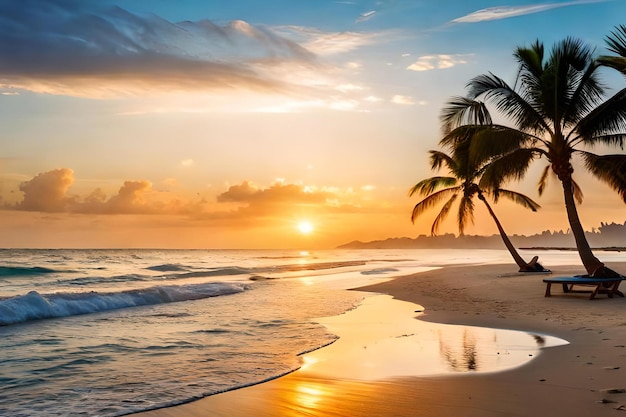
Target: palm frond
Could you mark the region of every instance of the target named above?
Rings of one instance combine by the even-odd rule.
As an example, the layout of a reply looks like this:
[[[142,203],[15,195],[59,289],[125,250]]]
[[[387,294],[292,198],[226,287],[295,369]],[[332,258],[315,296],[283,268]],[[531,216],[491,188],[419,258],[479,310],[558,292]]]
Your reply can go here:
[[[472,197],[464,197],[460,199],[457,218],[458,227],[460,235],[464,235],[464,230],[468,223],[470,224],[474,224],[474,205]]]
[[[453,177],[434,176],[423,180],[414,185],[409,191],[409,196],[413,196],[415,194],[423,195],[427,195],[433,193],[434,191],[444,187],[451,187],[457,184],[457,179]]]
[[[519,47],[514,51],[514,56],[518,63],[520,68],[518,72],[520,74],[525,73],[532,74],[535,78],[539,79],[543,71],[544,49],[543,43],[537,40],[529,47]]]
[[[522,179],[528,170],[531,163],[539,150],[535,148],[519,148],[492,161],[485,168],[482,174],[479,184],[481,189],[493,191],[500,188],[500,185],[510,180],[518,180]]]
[[[540,178],[538,182],[538,192],[539,196],[541,196],[547,185],[549,176],[550,173],[554,171],[551,170],[551,165],[547,165],[544,169]]]
[[[624,146],[624,135],[626,135],[626,87],[598,106],[583,118],[581,119],[576,127],[576,132],[579,136],[579,139],[586,144],[591,146],[597,143],[603,143],[609,145],[615,145]]]
[[[544,46],[538,39],[529,47],[518,47],[515,52],[514,55],[519,65],[518,74],[516,79],[515,90],[519,92],[521,97],[536,111],[540,109],[542,85],[542,80],[544,73]]]
[[[556,43],[551,50],[549,58],[544,68],[540,84],[529,88],[536,100],[536,107],[541,109],[543,116],[551,121],[557,135],[567,126],[571,126],[592,108],[602,92],[602,88],[597,81],[594,72],[596,65],[592,58],[593,52],[592,48],[579,39],[569,37]]]
[[[483,125],[492,123],[492,118],[484,102],[463,97],[458,96],[451,98],[443,109],[440,116],[440,120],[442,124],[442,133],[447,134],[452,130],[460,126],[467,125]]]
[[[529,197],[523,194],[514,191],[503,189],[499,189],[498,194],[506,198],[515,203],[520,205],[525,208],[527,208],[535,212],[541,207],[540,205]]]
[[[439,143],[442,147],[447,148],[453,150],[457,148],[458,144],[471,141],[472,137],[479,131],[486,128],[485,126],[475,125],[462,125],[450,131],[443,136]]]
[[[602,56],[597,59],[598,64],[617,70],[626,76],[626,57]]]
[[[576,181],[572,178],[572,186],[574,197],[579,205],[583,203],[584,195],[581,188]]]
[[[626,155],[622,154],[607,155],[601,156],[588,152],[584,152],[583,156],[586,168],[595,176],[607,184],[620,195],[626,204]]]
[[[451,187],[436,192],[428,196],[414,206],[411,217],[411,221],[414,222],[416,218],[425,212],[438,204],[445,199],[456,193],[460,192],[460,187]]]
[[[470,146],[470,156],[471,160],[481,163],[494,157],[506,154],[523,147],[532,146],[537,138],[519,130],[507,126],[497,125],[485,126],[475,131]]]
[[[443,152],[435,150],[430,150],[429,153],[430,153],[431,169],[436,170],[442,169],[440,168],[445,165],[451,173],[456,173],[458,166],[457,162],[454,158],[447,154]]]
[[[622,57],[626,57],[626,25],[622,24],[612,31],[610,35],[606,39],[607,46],[608,50],[617,54]]]
[[[565,113],[562,118],[562,127],[564,128],[577,125],[575,124],[589,113],[600,103],[604,93],[604,89],[599,81],[597,71],[599,64],[595,61],[591,61],[583,73],[577,74],[570,74],[569,78],[574,80],[572,83],[574,90],[567,101]]]
[[[432,224],[431,231],[431,235],[436,236],[439,230],[440,225],[447,217],[452,207],[458,196],[458,194],[453,194],[450,198],[444,205]]]
[[[503,80],[491,73],[473,78],[468,84],[469,90],[468,97],[474,100],[483,96],[485,100],[493,102],[498,110],[513,122],[521,130],[536,133],[541,133],[550,132],[550,129],[542,116],[531,104],[526,98],[521,96]]]

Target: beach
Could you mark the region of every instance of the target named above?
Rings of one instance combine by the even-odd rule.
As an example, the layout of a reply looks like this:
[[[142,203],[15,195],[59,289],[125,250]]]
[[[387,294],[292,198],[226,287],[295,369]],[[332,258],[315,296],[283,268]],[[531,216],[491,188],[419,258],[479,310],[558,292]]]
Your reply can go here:
[[[553,287],[553,297],[544,297],[545,285],[542,280],[546,275],[514,273],[515,269],[511,264],[492,265],[455,265],[407,276],[362,288],[357,290],[389,295],[397,299],[417,304],[425,310],[414,314],[423,321],[526,331],[555,336],[567,340],[569,344],[544,349],[528,363],[514,369],[500,372],[419,377],[401,377],[367,381],[316,372],[314,365],[268,382],[215,395],[182,405],[136,414],[140,417],[253,416],[501,416],[612,416],[626,410],[626,318],[623,313],[626,303],[626,298],[598,295],[595,300],[589,300],[587,294],[563,294],[559,288]],[[340,334],[338,342],[312,353],[323,355],[332,350],[333,360],[348,363],[354,353],[340,348],[345,341]],[[553,277],[584,273],[582,266],[562,266],[551,267]],[[626,263],[620,262],[606,265],[620,272],[626,271]],[[366,332],[367,323],[351,323]]]

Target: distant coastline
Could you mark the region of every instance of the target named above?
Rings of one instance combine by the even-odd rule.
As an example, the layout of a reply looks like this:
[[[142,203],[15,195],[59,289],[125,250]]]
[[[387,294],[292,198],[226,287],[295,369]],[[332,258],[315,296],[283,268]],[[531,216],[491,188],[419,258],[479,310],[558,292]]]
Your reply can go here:
[[[465,249],[471,248],[482,249],[505,249],[500,235],[483,236],[475,235],[469,235],[457,236],[453,234],[443,234],[445,235],[433,236],[421,235],[415,238],[403,237],[390,238],[366,242],[354,241],[338,246],[338,249]],[[574,236],[568,231],[545,231],[531,236],[517,235],[509,235],[510,239],[515,246],[521,249],[576,251]],[[588,241],[594,250],[613,251],[626,251],[626,221],[624,224],[604,223],[598,228],[586,233]]]
[[[576,251],[576,248],[566,247],[522,247],[518,249],[525,250],[547,250],[568,251]],[[611,247],[597,247],[592,249],[596,251],[612,251],[619,252],[626,251],[626,247],[617,247],[613,246]]]

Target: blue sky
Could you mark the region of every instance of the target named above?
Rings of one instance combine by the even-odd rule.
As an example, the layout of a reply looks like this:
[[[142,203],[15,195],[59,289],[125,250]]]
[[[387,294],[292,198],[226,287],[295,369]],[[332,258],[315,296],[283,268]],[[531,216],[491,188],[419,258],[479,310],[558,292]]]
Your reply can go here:
[[[122,1],[36,0],[0,0],[0,166],[1,246],[110,246],[241,247],[331,247],[354,239],[369,240],[429,233],[431,218],[414,225],[408,220],[414,202],[405,195],[411,185],[430,174],[427,151],[438,147],[440,107],[453,95],[463,95],[466,81],[489,70],[512,82],[516,73],[513,49],[540,39],[548,47],[567,36],[579,37],[605,54],[604,39],[626,17],[626,1],[419,1],[264,1],[128,0]],[[513,234],[568,229],[557,185],[538,201],[545,208],[526,225],[515,220],[525,213],[504,204],[497,205],[506,229]],[[578,179],[588,196],[580,214],[587,230],[605,221],[625,222],[623,204],[609,189],[584,176]],[[468,233],[495,234],[495,227],[478,212],[476,224]],[[536,174],[531,172],[525,181],[512,187],[535,197]],[[606,70],[605,83],[614,90],[624,88],[623,77]],[[304,238],[296,232],[303,220],[315,224],[315,232]],[[443,230],[455,232],[453,218]]]

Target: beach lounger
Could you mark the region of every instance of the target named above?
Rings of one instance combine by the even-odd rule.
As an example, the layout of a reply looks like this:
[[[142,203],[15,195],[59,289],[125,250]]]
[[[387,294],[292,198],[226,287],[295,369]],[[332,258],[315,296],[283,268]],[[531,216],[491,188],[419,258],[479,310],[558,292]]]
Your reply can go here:
[[[607,294],[609,298],[612,298],[614,294],[624,298],[624,295],[618,288],[620,284],[626,277],[610,278],[599,278],[580,276],[570,276],[566,277],[556,277],[543,279],[543,282],[547,284],[545,295],[545,297],[551,297],[551,284],[562,284],[563,292],[566,293],[591,293],[589,299],[594,299],[597,294]],[[591,287],[589,289],[583,290],[574,290],[575,286]]]

